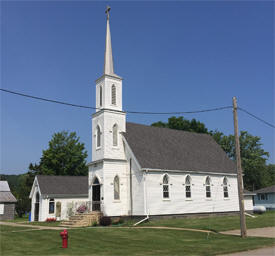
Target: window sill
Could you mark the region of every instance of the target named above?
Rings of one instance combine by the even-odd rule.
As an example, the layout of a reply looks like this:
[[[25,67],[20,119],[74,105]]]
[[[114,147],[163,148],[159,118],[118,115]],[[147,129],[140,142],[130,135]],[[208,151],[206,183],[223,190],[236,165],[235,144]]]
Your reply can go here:
[[[170,201],[172,200],[168,198],[166,199],[163,198],[163,201]]]
[[[230,198],[224,198],[224,200],[230,200]]]
[[[115,150],[119,150],[119,147],[117,146],[113,146],[112,149]]]
[[[207,198],[204,200],[208,201],[212,201],[212,198]]]
[[[113,203],[121,203],[121,200],[114,200]]]
[[[191,198],[186,198],[185,201],[193,201],[193,199]]]
[[[96,151],[99,151],[101,148],[102,147],[96,147]]]

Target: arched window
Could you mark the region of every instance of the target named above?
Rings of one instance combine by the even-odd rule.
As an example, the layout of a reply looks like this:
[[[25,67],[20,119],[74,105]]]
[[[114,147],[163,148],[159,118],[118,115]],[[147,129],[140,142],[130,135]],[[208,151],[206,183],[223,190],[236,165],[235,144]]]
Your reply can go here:
[[[99,95],[100,93],[99,98],[100,96],[99,102],[100,100],[99,104],[101,108],[102,104],[102,86],[100,86],[100,90]]]
[[[163,178],[163,198],[165,199],[169,198],[169,178],[167,174],[165,174]]]
[[[92,185],[100,185],[98,178],[96,177],[94,180]]]
[[[54,213],[55,207],[54,208],[55,204],[54,200],[52,197],[49,201],[49,214],[50,214]]]
[[[117,176],[115,176],[114,181],[114,200],[119,200],[120,198],[120,190],[119,177]]]
[[[116,86],[114,85],[112,85],[111,93],[112,91],[111,95],[112,93],[112,104],[115,105],[116,105]]]
[[[117,124],[114,124],[113,127],[112,131],[113,135],[113,146],[118,146],[118,128]]]
[[[101,131],[99,126],[97,126],[96,131],[96,143],[97,147],[100,147],[101,145]]]
[[[205,183],[206,189],[206,198],[211,198],[211,181],[209,176],[207,176],[206,179]]]
[[[188,174],[185,180],[185,188],[186,198],[191,198],[191,178]]]
[[[228,190],[228,181],[226,177],[224,177],[223,182],[223,188],[224,198],[228,198],[229,197]]]
[[[39,191],[38,193],[37,191],[36,196],[36,203],[39,203],[40,201]]]

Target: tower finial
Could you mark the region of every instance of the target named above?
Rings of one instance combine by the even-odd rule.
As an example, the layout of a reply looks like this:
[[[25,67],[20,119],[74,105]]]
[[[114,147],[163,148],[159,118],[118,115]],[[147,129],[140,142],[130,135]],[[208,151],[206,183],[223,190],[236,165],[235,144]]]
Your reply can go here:
[[[107,14],[107,18],[109,21],[109,13],[111,9],[110,6],[107,5],[106,7],[106,11],[104,12]]]
[[[104,70],[104,74],[110,75],[114,75],[113,61],[112,52],[111,37],[109,21],[110,16],[109,13],[111,8],[109,7],[111,6],[107,6],[106,9],[105,13],[107,14],[107,21],[106,34],[106,38],[105,55]]]

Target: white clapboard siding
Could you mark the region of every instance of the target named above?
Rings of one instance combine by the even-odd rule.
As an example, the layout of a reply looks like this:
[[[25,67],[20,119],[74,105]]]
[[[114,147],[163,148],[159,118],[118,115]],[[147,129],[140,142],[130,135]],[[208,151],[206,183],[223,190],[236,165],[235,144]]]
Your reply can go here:
[[[205,179],[207,175],[195,174],[190,174],[191,178],[191,199],[185,197],[185,180],[186,174],[182,173],[169,173],[169,192],[170,196],[169,199],[163,199],[162,194],[162,181],[163,173],[147,173],[146,184],[150,192],[147,195],[148,212],[152,215],[175,214],[220,212],[239,211],[238,200],[237,181],[236,176],[227,177],[228,181],[229,198],[224,198],[222,182],[224,176],[220,175],[209,175],[211,179],[211,198],[206,198],[205,184]]]

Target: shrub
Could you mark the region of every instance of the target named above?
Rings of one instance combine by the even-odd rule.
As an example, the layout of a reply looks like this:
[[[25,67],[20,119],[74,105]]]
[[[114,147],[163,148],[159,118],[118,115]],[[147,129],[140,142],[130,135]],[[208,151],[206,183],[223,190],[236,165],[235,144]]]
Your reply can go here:
[[[112,222],[113,225],[117,225],[125,223],[123,222],[125,221],[121,218],[115,218]]]
[[[48,218],[47,217],[46,222],[55,222],[56,220],[56,218]]]
[[[77,212],[80,213],[84,213],[87,209],[86,205],[82,205],[78,207]]]
[[[100,225],[103,226],[107,226],[111,225],[111,218],[107,216],[104,216],[100,218]]]
[[[94,227],[98,225],[96,221],[92,222],[92,225],[90,226]]]
[[[123,218],[119,218],[119,220],[118,224],[123,224],[124,223],[124,219]]]

